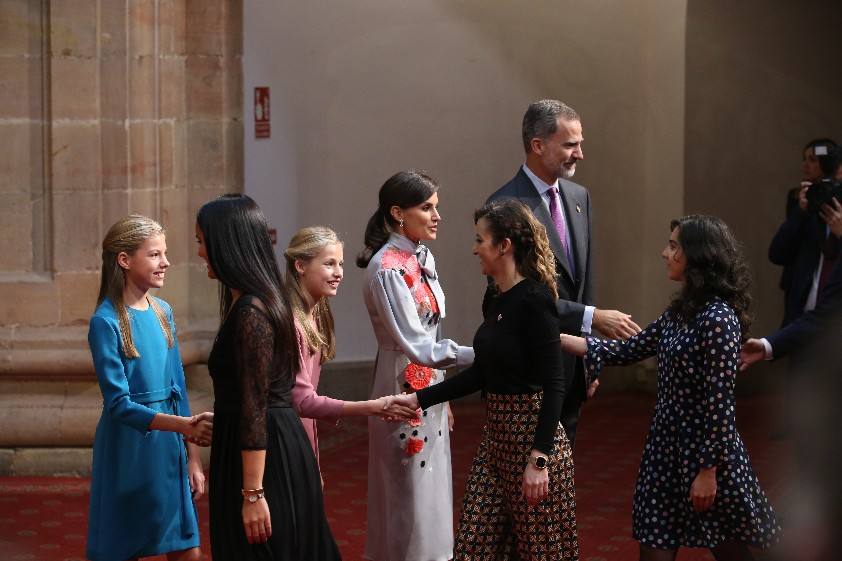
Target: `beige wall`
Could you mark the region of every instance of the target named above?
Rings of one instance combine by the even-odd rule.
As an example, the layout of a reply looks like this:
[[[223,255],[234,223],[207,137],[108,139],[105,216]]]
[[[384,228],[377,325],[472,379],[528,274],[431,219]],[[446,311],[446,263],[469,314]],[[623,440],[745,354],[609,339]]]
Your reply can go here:
[[[337,229],[346,239],[346,280],[333,304],[337,317],[340,360],[373,359],[375,346],[361,296],[362,272],[353,265],[366,221],[375,208],[377,188],[393,172],[406,167],[424,167],[440,180],[444,224],[433,247],[448,299],[446,334],[468,344],[481,318],[479,306],[484,284],[471,253],[472,213],[490,193],[513,176],[523,157],[519,131],[523,112],[531,100],[547,97],[561,98],[579,111],[584,121],[585,157],[575,179],[591,189],[595,217],[597,302],[604,307],[621,307],[643,322],[653,319],[665,305],[668,291],[658,256],[666,235],[666,222],[682,211],[685,2],[668,0],[581,2],[498,2],[386,2],[372,0],[349,3],[246,2],[245,92],[272,79],[282,90],[273,94],[274,152],[259,157],[246,153],[246,192],[252,193],[276,221],[290,215],[290,207],[297,209],[295,224],[275,223],[281,233],[312,223],[325,223]],[[251,182],[277,168],[272,185]],[[246,131],[251,136],[251,104],[246,102]],[[247,140],[263,152],[267,145]]]
[[[842,27],[842,14],[837,0],[818,0],[809,3],[757,0],[737,2],[690,2],[688,11],[686,136],[684,145],[686,168],[685,210],[722,216],[743,243],[755,276],[756,324],[754,332],[762,336],[778,326],[782,316],[782,292],[777,288],[781,270],[767,260],[768,245],[779,224],[783,221],[786,192],[799,183],[802,146],[813,138],[829,136],[842,142],[842,73],[839,69],[839,31]]]

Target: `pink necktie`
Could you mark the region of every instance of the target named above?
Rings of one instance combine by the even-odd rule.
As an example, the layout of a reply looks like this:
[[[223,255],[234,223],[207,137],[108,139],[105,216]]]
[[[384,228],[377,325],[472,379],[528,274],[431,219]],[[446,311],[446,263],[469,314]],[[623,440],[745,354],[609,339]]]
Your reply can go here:
[[[571,258],[564,215],[562,210],[561,210],[557,187],[553,187],[549,190],[550,202],[550,214],[557,233],[561,242],[562,247],[565,253],[565,257],[569,266],[571,273],[574,273],[574,265]]]

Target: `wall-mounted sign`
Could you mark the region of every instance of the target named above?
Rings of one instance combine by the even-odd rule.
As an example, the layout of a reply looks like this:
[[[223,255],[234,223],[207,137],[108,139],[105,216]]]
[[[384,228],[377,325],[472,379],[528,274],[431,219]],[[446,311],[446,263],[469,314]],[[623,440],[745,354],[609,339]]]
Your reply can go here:
[[[254,87],[254,110],[255,138],[270,138],[271,134],[270,111],[270,87]]]

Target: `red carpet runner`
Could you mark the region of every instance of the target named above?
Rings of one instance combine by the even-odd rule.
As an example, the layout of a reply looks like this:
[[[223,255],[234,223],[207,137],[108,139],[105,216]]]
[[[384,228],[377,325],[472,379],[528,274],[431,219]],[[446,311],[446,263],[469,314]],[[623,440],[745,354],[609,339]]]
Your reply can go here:
[[[637,544],[631,537],[631,500],[641,451],[649,421],[653,397],[644,395],[603,395],[590,402],[585,410],[576,449],[577,507],[582,561],[629,561],[637,559]],[[57,478],[0,478],[0,561],[81,561],[84,557],[89,481],[85,479]],[[321,454],[327,510],[336,539],[346,560],[359,561],[364,547],[366,524],[367,437],[364,419],[349,419],[339,429],[329,426],[320,427]],[[738,424],[764,488],[773,501],[782,493],[786,444],[770,441],[768,436],[778,409],[776,400],[768,397],[740,398],[738,408]],[[476,400],[455,404],[456,423],[452,446],[453,466],[457,516],[470,462],[478,442],[483,419],[483,405]],[[207,500],[201,500],[199,506],[203,551],[208,559]],[[712,560],[706,550],[681,550],[679,561]]]

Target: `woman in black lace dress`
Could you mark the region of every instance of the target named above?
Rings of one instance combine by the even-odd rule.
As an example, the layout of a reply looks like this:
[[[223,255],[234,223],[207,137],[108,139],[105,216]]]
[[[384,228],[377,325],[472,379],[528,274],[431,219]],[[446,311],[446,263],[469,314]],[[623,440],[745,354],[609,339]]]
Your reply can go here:
[[[225,195],[205,204],[198,212],[196,230],[199,256],[207,263],[209,277],[220,280],[220,308],[222,323],[208,362],[214,388],[214,427],[210,465],[210,531],[212,556],[215,561],[285,560],[332,560],[341,558],[325,517],[320,479],[316,460],[300,420],[290,403],[298,357],[294,327],[264,216],[253,200],[244,195]]]

